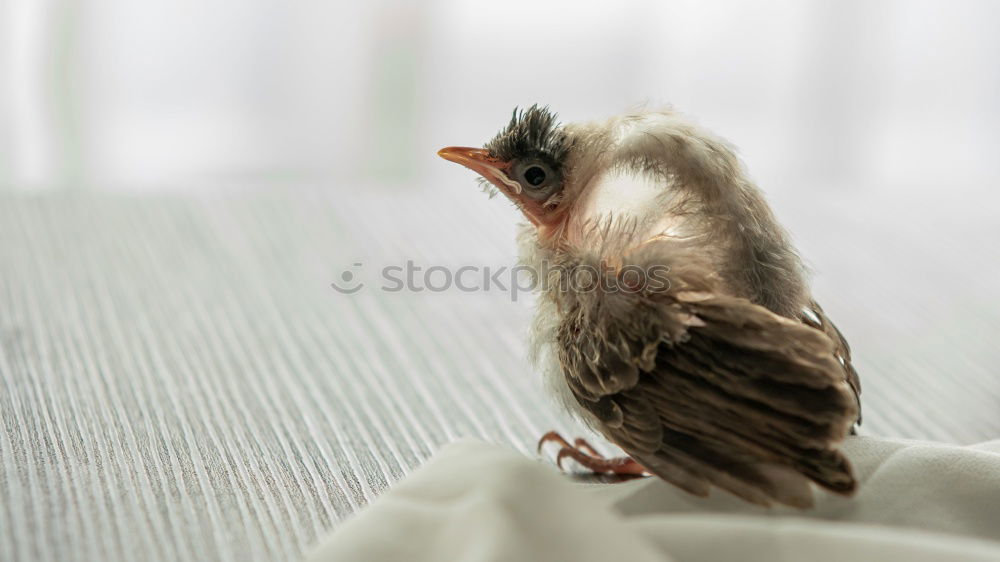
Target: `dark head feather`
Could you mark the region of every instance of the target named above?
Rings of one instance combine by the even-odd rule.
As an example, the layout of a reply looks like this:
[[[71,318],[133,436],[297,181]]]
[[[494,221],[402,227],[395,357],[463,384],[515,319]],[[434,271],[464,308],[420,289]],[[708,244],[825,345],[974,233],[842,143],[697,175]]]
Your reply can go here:
[[[510,123],[495,137],[486,144],[485,148],[495,157],[508,161],[529,156],[543,158],[556,168],[560,167],[566,155],[568,145],[565,134],[556,119],[556,115],[546,107],[540,107],[536,104],[525,110],[515,108]]]

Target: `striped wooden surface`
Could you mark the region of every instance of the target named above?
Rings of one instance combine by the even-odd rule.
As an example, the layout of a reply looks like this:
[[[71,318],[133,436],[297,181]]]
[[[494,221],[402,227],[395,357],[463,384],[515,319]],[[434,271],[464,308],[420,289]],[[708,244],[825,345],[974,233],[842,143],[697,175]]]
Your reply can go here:
[[[501,291],[385,292],[377,289],[385,265],[502,266],[513,263],[513,212],[463,186],[452,189],[360,190],[349,197],[310,189],[205,195],[0,195],[0,560],[296,560],[313,540],[425,460],[442,444],[467,435],[507,444],[529,454],[540,433],[554,427],[573,433],[579,429],[553,411],[523,355],[531,301]],[[971,442],[1000,435],[1000,354],[994,342],[1000,322],[995,221],[973,205],[943,213],[928,200],[906,207],[884,194],[882,204],[896,215],[887,223],[876,205],[859,209],[846,194],[823,201],[807,195],[786,195],[777,205],[818,271],[816,293],[853,342],[864,384],[865,433]],[[367,286],[350,297],[329,288],[346,268]]]

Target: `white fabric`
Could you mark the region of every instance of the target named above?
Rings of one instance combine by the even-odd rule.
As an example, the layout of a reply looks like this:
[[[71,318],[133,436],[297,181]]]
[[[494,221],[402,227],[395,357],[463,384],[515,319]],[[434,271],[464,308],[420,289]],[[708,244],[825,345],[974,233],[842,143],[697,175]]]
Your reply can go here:
[[[444,447],[435,458],[326,538],[308,559],[313,562],[405,560],[412,561],[556,560],[641,562],[657,560],[825,561],[842,560],[975,561],[1000,560],[1000,515],[1000,440],[969,447],[857,437],[844,444],[862,485],[853,499],[817,491],[816,508],[806,511],[783,508],[765,509],[748,505],[718,490],[706,499],[690,496],[653,477],[617,484],[581,484],[557,473],[552,467],[496,445],[467,441]]]

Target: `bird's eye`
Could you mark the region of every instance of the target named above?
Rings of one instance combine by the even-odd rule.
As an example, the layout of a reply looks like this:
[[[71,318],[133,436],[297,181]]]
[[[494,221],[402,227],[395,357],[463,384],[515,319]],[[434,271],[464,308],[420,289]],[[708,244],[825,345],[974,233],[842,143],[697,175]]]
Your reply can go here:
[[[546,180],[546,172],[539,166],[535,165],[527,168],[524,172],[525,181],[533,186],[539,186]]]
[[[526,158],[515,163],[512,176],[525,190],[525,193],[533,198],[544,198],[550,196],[560,185],[560,173],[546,162],[537,158]]]

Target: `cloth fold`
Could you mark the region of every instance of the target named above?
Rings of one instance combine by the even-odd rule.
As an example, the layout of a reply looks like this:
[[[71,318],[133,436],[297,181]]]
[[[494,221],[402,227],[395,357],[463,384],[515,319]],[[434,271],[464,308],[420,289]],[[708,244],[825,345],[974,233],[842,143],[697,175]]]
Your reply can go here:
[[[913,560],[1000,561],[1000,524],[1000,440],[967,447],[852,436],[844,445],[862,485],[851,499],[816,490],[816,508],[807,511],[752,506],[716,489],[708,499],[691,496],[654,477],[615,484],[578,483],[556,471],[553,467],[500,446],[465,440],[442,448],[432,460],[318,544],[308,559],[313,562],[406,560],[410,561],[563,560],[695,561],[706,560],[778,561],[819,560]]]

